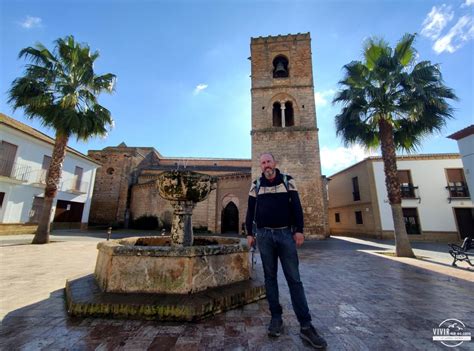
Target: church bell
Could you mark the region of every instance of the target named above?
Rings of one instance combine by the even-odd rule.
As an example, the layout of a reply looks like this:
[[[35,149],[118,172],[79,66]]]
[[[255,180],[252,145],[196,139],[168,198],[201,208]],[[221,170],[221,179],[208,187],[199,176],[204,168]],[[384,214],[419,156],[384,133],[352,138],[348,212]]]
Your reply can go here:
[[[275,76],[282,77],[286,77],[288,75],[287,71],[284,66],[284,63],[282,61],[278,61],[275,70]]]

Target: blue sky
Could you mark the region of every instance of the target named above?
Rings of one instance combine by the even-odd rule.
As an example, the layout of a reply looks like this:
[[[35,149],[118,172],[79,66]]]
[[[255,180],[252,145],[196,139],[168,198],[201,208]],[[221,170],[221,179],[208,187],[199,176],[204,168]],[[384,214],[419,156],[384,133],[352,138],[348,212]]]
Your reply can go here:
[[[40,41],[51,49],[55,39],[72,34],[78,41],[87,43],[101,54],[97,61],[96,72],[100,74],[111,72],[118,76],[115,94],[101,96],[99,101],[113,113],[115,125],[106,139],[92,139],[87,142],[70,141],[69,145],[85,153],[90,149],[100,149],[124,142],[131,146],[153,146],[163,155],[169,157],[251,158],[251,130],[250,62],[250,37],[305,32],[311,32],[315,91],[323,173],[329,175],[367,156],[367,152],[359,147],[345,148],[335,134],[334,117],[341,107],[330,105],[343,73],[342,65],[361,58],[363,40],[374,35],[384,37],[392,46],[405,32],[419,33],[415,46],[421,59],[440,64],[445,83],[454,89],[460,100],[451,104],[455,109],[455,119],[449,121],[442,134],[428,137],[417,152],[422,153],[458,152],[457,144],[446,136],[473,123],[473,83],[474,79],[473,46],[473,0],[445,1],[398,0],[308,1],[111,1],[102,0],[90,1],[23,1],[1,0],[0,7],[0,111],[53,136],[36,121],[28,121],[21,110],[13,111],[7,103],[7,91],[12,81],[22,74],[26,62],[17,58],[19,50]]]

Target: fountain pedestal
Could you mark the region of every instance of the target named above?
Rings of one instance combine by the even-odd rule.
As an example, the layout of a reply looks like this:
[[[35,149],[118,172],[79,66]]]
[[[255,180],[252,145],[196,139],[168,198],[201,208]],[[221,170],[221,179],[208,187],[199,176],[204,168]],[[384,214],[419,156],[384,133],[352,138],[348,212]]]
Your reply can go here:
[[[172,204],[174,210],[172,223],[171,236],[171,244],[174,246],[192,246],[193,244],[192,212],[195,206],[195,203],[191,201],[173,201]]]
[[[171,232],[171,244],[174,246],[193,246],[192,212],[196,203],[203,201],[209,196],[210,192],[216,188],[216,178],[208,175],[189,171],[177,171],[165,172],[161,174],[156,182],[156,186],[161,197],[171,202],[174,209],[174,213]]]

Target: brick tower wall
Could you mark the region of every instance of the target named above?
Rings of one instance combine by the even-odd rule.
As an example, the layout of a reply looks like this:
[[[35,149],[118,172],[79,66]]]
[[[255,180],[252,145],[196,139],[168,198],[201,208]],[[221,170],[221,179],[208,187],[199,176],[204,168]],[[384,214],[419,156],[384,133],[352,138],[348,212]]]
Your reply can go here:
[[[133,170],[144,157],[131,148],[113,148],[101,150],[92,150],[88,152],[88,156],[100,162],[103,166],[98,169],[94,186],[94,190],[91,205],[91,209],[89,219],[89,223],[94,224],[101,224],[105,225],[116,224],[122,225],[125,220],[125,214],[127,202],[129,185],[131,181],[131,174]]]
[[[261,174],[258,160],[261,153],[270,152],[274,155],[278,163],[278,168],[283,172],[292,175],[295,179],[302,203],[305,221],[305,234],[314,237],[326,237],[328,233],[321,170],[313,81],[310,36],[309,33],[303,34],[251,39],[252,83],[252,178],[254,179]],[[273,127],[272,107],[275,101],[291,101],[294,109],[294,126],[286,127]],[[273,59],[280,54],[288,58],[289,78],[273,78]]]

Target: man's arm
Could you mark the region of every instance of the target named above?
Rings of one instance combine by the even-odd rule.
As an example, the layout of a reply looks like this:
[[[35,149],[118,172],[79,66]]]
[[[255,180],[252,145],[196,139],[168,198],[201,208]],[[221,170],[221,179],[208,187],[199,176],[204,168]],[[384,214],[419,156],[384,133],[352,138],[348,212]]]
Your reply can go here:
[[[303,228],[304,230],[304,221],[303,212],[298,192],[295,184],[294,179],[290,179],[289,183],[289,187],[288,191],[291,199],[291,209],[293,214],[294,224],[293,222],[294,228],[293,239],[294,239],[297,247],[301,246],[304,241]]]
[[[299,196],[294,179],[290,177],[288,185],[288,192],[291,199],[290,204],[291,202],[291,208],[294,224],[293,222],[295,232],[303,233],[304,225],[304,221],[303,212]]]

